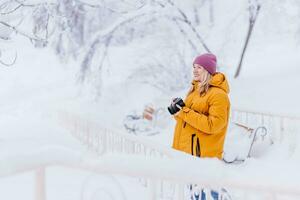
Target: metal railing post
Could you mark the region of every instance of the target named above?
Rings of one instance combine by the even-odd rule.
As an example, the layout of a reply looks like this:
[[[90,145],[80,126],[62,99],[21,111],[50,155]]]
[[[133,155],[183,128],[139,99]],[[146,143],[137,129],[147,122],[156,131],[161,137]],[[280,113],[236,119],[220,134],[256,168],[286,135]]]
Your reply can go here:
[[[175,200],[180,200],[184,199],[184,184],[180,183],[178,183],[176,184],[175,195]]]
[[[35,184],[35,200],[46,200],[45,182],[45,167],[39,167],[41,168],[37,168],[35,172],[36,179]]]

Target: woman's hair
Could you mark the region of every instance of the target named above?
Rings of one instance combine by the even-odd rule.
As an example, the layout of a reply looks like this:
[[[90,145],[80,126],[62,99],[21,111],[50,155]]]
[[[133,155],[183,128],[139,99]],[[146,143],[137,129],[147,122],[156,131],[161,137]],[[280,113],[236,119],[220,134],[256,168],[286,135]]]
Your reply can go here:
[[[208,72],[205,70],[204,71],[204,77],[203,81],[198,83],[199,85],[199,92],[200,96],[204,96],[207,92],[209,88],[210,84],[209,83],[212,77],[212,75]],[[189,91],[188,94],[188,95],[193,92],[194,88],[193,86],[192,86]]]

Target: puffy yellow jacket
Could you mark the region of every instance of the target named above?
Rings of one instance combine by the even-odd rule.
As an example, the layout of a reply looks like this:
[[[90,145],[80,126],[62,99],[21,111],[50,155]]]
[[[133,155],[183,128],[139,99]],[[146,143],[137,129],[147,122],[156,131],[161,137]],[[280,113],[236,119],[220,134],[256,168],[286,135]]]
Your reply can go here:
[[[224,142],[228,124],[230,108],[230,103],[228,95],[229,91],[228,83],[224,74],[220,73],[216,73],[212,78],[210,82],[210,87],[208,91],[204,96],[200,96],[198,88],[199,87],[197,82],[193,81],[193,91],[186,97],[185,102],[186,106],[174,116],[177,122],[174,135],[173,144],[173,148],[199,157],[216,157],[220,159],[222,158]]]

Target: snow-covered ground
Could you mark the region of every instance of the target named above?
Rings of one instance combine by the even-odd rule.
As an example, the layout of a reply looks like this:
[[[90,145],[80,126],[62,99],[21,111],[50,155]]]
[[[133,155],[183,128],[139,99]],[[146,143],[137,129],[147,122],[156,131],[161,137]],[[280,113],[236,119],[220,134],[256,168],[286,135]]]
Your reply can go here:
[[[145,42],[136,41],[128,46],[111,48],[110,53],[115,56],[109,60],[111,67],[103,72],[103,83],[101,97],[95,98],[92,82],[81,85],[76,82],[79,69],[77,62],[61,63],[50,49],[34,49],[30,43],[21,38],[17,38],[13,45],[18,53],[17,63],[11,67],[1,67],[0,72],[0,128],[0,168],[8,170],[11,166],[7,158],[19,158],[37,154],[49,148],[67,149],[71,152],[78,153],[85,158],[94,158],[92,153],[59,124],[57,115],[62,111],[67,111],[79,115],[83,118],[98,122],[101,127],[126,132],[123,126],[124,119],[127,114],[141,114],[145,106],[151,103],[155,107],[166,108],[169,104],[170,99],[175,96],[184,96],[187,90],[166,93],[155,88],[148,84],[139,82],[134,78],[127,78],[143,63],[136,62],[136,58],[147,56],[150,52],[143,52],[140,46],[158,48],[151,42],[158,38],[154,36]],[[222,19],[217,18],[215,22],[217,28],[210,29],[210,34],[206,35],[206,39],[220,56],[221,69],[225,71],[229,78],[231,89],[230,95],[232,107],[251,111],[271,113],[279,115],[300,117],[300,108],[298,104],[300,97],[298,90],[300,83],[298,76],[300,59],[299,55],[299,43],[296,38],[295,31],[296,8],[286,8],[292,12],[286,17],[283,11],[277,10],[272,10],[272,1],[266,1],[268,12],[263,12],[257,23],[253,38],[246,55],[241,75],[238,79],[233,79],[232,75],[238,60],[237,56],[241,48],[245,30],[238,29],[245,21],[246,16],[236,19],[230,26],[222,23]],[[53,166],[46,169],[47,200],[88,199],[109,199],[109,195],[98,188],[116,189],[120,184],[127,199],[143,199],[145,192],[144,180],[121,175],[115,176],[108,174],[97,174],[84,170],[74,169],[58,166]],[[265,177],[262,182],[271,184],[273,180],[291,181],[291,184],[300,185],[300,181],[296,175],[299,164],[300,150],[298,144],[299,139],[297,135],[299,128],[296,123],[294,132],[289,132],[281,142],[277,140],[271,147],[264,148],[262,153],[247,160],[241,165],[226,166],[231,170],[236,170],[236,176],[250,177],[255,175]],[[16,200],[23,199],[34,199],[34,188],[35,180],[34,172],[29,172],[0,178],[0,199]],[[171,116],[164,115],[159,130],[161,134],[145,137],[161,145],[168,146],[172,143],[174,121]],[[229,131],[225,148],[233,157],[240,153],[245,156],[245,146],[250,145],[247,137],[237,135],[234,128]],[[267,199],[272,198],[264,193],[257,194],[229,188],[234,199]],[[225,6],[219,5],[216,10],[224,9],[224,21],[242,15],[237,9],[229,13],[231,3]],[[234,35],[226,35],[226,40],[216,39],[212,36],[221,31],[236,31]],[[215,172],[217,168],[213,168],[206,171],[211,176],[217,178],[223,174]],[[293,197],[278,196],[277,199],[298,199],[298,197]],[[200,162],[195,161],[195,167],[206,165]],[[60,151],[54,151],[52,157],[57,157]],[[138,161],[132,161],[131,165],[139,166]],[[242,9],[245,5],[241,3],[237,7]],[[159,168],[161,163],[151,163]],[[291,22],[285,27],[285,19]],[[270,25],[271,18],[277,22]],[[158,50],[152,53],[161,54]],[[162,56],[169,54],[163,51]],[[162,41],[161,46],[165,45]]]

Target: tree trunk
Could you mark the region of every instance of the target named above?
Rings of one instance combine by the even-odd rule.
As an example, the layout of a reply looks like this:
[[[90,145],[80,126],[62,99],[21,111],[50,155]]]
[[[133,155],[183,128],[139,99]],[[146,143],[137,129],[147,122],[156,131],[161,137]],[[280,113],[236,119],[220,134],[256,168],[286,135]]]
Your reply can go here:
[[[254,26],[255,23],[260,10],[260,5],[258,5],[256,9],[257,9],[256,15],[254,17],[250,15],[249,25],[246,39],[243,49],[240,59],[238,67],[234,76],[234,78],[237,78],[239,76],[242,66],[244,56],[247,49],[250,38],[253,30]]]

